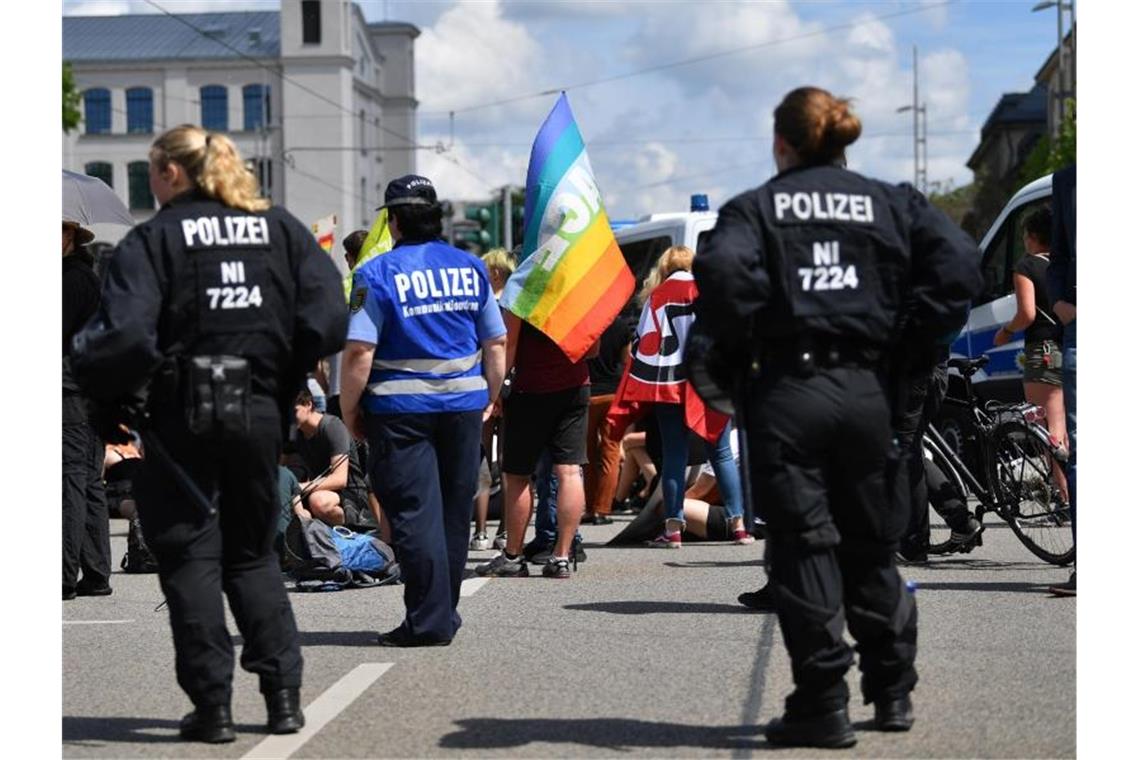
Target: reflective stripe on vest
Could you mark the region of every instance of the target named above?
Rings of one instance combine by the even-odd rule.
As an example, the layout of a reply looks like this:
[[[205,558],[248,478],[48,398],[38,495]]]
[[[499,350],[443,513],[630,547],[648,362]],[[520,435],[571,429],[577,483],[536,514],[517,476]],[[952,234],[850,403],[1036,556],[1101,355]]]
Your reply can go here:
[[[381,381],[368,385],[368,393],[377,396],[385,396],[409,394],[431,394],[460,393],[485,390],[487,387],[485,378],[481,375],[467,377],[406,379]]]
[[[481,361],[481,349],[468,356],[444,360],[440,359],[399,359],[393,360],[375,359],[372,365],[374,369],[440,375],[460,373],[469,371]]]

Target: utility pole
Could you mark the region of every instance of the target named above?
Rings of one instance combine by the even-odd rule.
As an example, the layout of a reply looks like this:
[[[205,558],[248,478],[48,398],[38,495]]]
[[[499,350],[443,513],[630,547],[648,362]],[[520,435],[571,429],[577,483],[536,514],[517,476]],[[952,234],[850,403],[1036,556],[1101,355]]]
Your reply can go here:
[[[917,45],[913,45],[913,108],[914,140],[914,157],[915,187],[921,189],[919,182],[919,113],[918,64]]]
[[[921,192],[926,193],[927,169],[927,116],[926,105],[919,102],[918,70],[918,62],[917,45],[913,45],[913,100],[911,105],[901,107],[895,110],[898,114],[913,111],[914,186]]]

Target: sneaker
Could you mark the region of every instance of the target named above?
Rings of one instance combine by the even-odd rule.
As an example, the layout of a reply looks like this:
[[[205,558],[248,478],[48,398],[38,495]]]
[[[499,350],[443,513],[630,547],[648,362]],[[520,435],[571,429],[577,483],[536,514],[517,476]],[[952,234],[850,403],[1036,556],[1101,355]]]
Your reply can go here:
[[[956,530],[952,530],[950,536],[951,542],[957,546],[962,547],[970,543],[980,535],[983,529],[982,523],[974,517],[971,516],[961,531]]]
[[[1050,593],[1056,596],[1077,596],[1076,581],[1076,572],[1074,571],[1066,583],[1052,586],[1048,589]]]
[[[521,556],[514,559],[508,559],[504,553],[499,553],[488,562],[475,568],[475,573],[482,577],[525,577],[529,575],[527,564]]]
[[[553,547],[553,543],[548,543],[538,538],[534,538],[523,547],[523,556],[526,561],[533,564],[544,565],[552,557]]]
[[[680,531],[669,533],[664,532],[652,540],[644,542],[647,547],[656,548],[680,549],[682,546],[682,537]]]
[[[493,545],[492,541],[485,532],[478,532],[473,537],[469,545],[469,550],[474,551],[482,551],[491,549]]]
[[[546,563],[543,568],[542,575],[548,578],[555,578],[563,579],[571,577],[570,561],[566,558],[558,558],[552,557]]]
[[[497,533],[493,540],[493,548],[501,552],[505,550],[507,543],[507,535],[505,531],[502,531]]]
[[[741,528],[734,531],[733,538],[733,543],[737,545],[747,545],[755,543],[755,538],[745,530]]]

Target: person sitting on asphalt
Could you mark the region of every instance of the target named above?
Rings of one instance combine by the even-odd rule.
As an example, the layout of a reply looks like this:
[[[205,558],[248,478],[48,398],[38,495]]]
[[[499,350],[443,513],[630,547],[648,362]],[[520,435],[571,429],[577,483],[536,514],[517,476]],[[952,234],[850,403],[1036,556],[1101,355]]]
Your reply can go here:
[[[314,408],[312,395],[305,389],[297,395],[294,408],[298,434],[296,442],[297,452],[308,469],[309,478],[300,484],[303,501],[294,507],[295,513],[302,517],[318,519],[332,526],[348,524],[377,527],[381,518],[371,510],[368,492],[356,445],[343,422],[335,416],[321,413]]]

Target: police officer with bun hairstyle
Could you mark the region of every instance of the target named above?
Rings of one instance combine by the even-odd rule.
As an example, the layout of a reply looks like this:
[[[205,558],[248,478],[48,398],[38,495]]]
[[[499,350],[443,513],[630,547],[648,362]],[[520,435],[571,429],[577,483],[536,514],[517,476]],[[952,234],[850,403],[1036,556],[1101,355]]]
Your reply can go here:
[[[305,724],[300,703],[302,661],[296,625],[272,546],[278,520],[277,467],[288,410],[311,366],[343,345],[347,322],[341,276],[303,223],[258,195],[257,184],[228,137],[185,124],[159,135],[150,149],[150,187],[162,207],[152,218],[131,230],[112,255],[99,310],[73,343],[73,369],[84,390],[103,405],[101,429],[116,434],[122,421],[140,426],[147,456],[133,487],[145,538],[157,560],[173,633],[177,681],[195,705],[179,726],[183,739],[215,743],[235,740],[231,711],[233,644],[225,623],[223,591],[243,638],[241,666],[259,677],[271,733],[294,733]],[[128,414],[128,400],[147,385],[144,419]]]
[[[939,344],[949,343],[966,319],[969,303],[982,287],[975,243],[910,185],[891,186],[845,169],[844,148],[858,138],[862,126],[847,101],[812,86],[790,91],[775,111],[774,159],[779,173],[764,185],[733,198],[720,211],[717,225],[692,267],[700,292],[696,312],[723,355],[747,356],[751,371],[744,391],[752,487],[767,519],[769,575],[780,625],[791,660],[795,690],[786,700],[784,715],[767,725],[767,740],[778,745],[848,747],[856,742],[848,716],[845,674],[854,658],[843,638],[844,622],[857,642],[865,703],[874,703],[876,730],[908,731],[914,719],[909,695],[915,685],[917,607],[895,568],[895,549],[907,522],[906,469],[892,432],[894,360],[905,356],[912,366],[936,362]],[[751,324],[751,335],[739,337],[741,324]]]
[[[389,182],[384,197],[394,249],[363,264],[354,274],[348,338],[342,361],[341,404],[344,421],[358,438],[368,437],[370,482],[390,522],[404,585],[405,619],[399,626],[378,636],[380,646],[403,647],[449,645],[462,623],[457,610],[478,476],[482,423],[489,417],[504,380],[507,332],[483,261],[442,241],[442,209],[431,181],[423,176],[408,175]]]

